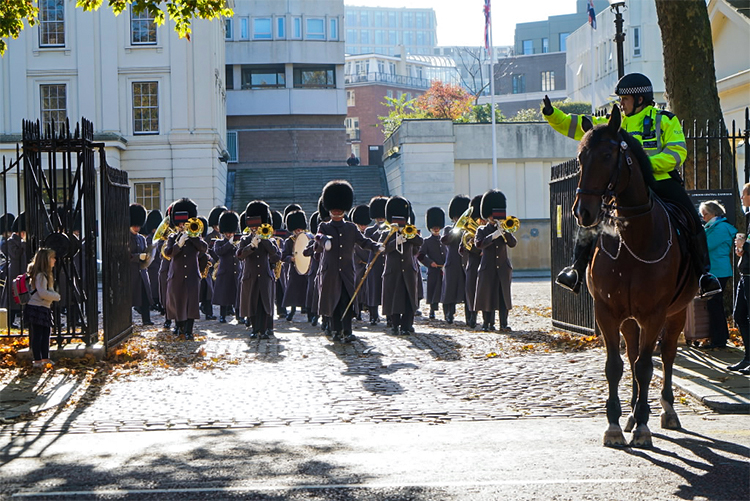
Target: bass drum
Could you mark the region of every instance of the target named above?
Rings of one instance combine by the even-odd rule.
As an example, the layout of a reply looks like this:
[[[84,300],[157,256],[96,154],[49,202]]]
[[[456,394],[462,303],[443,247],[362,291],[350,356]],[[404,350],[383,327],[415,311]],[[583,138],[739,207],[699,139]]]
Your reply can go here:
[[[305,275],[309,272],[311,261],[311,257],[303,254],[304,249],[306,248],[310,240],[306,233],[301,233],[295,237],[293,252],[294,260],[294,265],[299,275]]]

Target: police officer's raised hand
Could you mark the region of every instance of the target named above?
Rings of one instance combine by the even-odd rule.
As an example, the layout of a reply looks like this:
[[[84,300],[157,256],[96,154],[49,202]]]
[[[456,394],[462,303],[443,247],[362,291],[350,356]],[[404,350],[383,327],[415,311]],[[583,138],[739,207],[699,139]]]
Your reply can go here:
[[[543,104],[542,113],[547,116],[551,115],[553,113],[554,109],[548,96],[546,94],[543,99]]]

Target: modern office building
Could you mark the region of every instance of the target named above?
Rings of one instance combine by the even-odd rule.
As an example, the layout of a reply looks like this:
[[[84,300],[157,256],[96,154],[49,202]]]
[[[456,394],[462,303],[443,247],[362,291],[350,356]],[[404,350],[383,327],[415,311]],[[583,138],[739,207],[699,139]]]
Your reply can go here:
[[[193,20],[191,42],[178,38],[170,22],[158,27],[149,13],[134,14],[129,8],[117,17],[107,6],[93,12],[85,12],[70,1],[52,0],[39,10],[39,23],[22,31],[18,39],[8,41],[8,50],[0,60],[0,154],[13,155],[21,136],[23,120],[40,120],[43,125],[68,119],[74,126],[82,116],[93,123],[95,139],[105,143],[108,164],[128,172],[132,201],[164,211],[175,198],[187,196],[195,200],[202,210],[224,201],[226,188],[225,139],[224,37],[221,23],[199,20]],[[17,214],[19,200],[8,200],[8,209]]]
[[[433,48],[437,45],[436,16],[433,9],[364,7],[347,5],[345,9],[346,15],[346,53],[350,55],[374,53],[393,56],[399,53],[398,46],[403,45],[406,49],[406,53],[414,55],[429,55],[433,53]]]

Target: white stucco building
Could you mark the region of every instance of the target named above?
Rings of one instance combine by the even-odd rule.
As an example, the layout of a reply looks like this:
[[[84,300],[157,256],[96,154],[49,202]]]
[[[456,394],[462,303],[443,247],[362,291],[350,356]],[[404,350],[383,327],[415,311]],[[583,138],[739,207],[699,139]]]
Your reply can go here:
[[[40,23],[23,31],[17,40],[9,40],[7,53],[0,60],[0,154],[12,155],[21,139],[22,120],[70,120],[73,125],[84,117],[93,123],[96,140],[105,142],[108,164],[128,172],[131,189],[131,201],[164,211],[175,198],[188,196],[197,202],[202,213],[225,199],[227,165],[220,159],[225,151],[226,121],[224,71],[224,23],[193,20],[191,41],[178,38],[171,20],[157,27],[147,13],[135,16],[129,8],[117,17],[107,5],[95,12],[85,12],[72,1],[51,0],[40,9]],[[17,213],[17,206],[9,200],[9,211]]]

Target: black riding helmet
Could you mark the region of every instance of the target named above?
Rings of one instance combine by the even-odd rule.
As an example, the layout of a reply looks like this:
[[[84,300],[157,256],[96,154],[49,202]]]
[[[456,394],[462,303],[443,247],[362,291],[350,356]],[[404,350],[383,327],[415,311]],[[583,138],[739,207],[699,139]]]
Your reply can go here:
[[[615,94],[619,96],[629,95],[634,97],[635,103],[635,108],[654,104],[653,87],[649,78],[642,74],[638,73],[631,73],[622,77],[618,82],[615,89]],[[644,98],[642,102],[637,99],[640,97]]]

